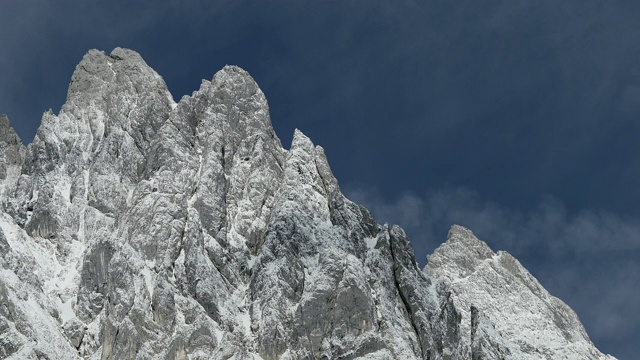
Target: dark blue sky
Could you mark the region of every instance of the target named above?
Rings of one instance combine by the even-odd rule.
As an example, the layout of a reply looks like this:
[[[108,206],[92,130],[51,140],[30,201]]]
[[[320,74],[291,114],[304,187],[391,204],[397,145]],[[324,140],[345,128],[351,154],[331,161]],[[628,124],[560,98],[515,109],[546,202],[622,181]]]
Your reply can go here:
[[[273,126],[286,147],[297,127],[326,150],[333,170],[347,196],[371,208],[379,222],[399,222],[410,235],[420,263],[444,239],[452,222],[467,226],[493,247],[513,253],[551,292],[575,308],[597,347],[622,359],[632,359],[640,350],[640,287],[640,18],[640,3],[629,1],[268,1],[139,1],[132,4],[122,1],[1,1],[0,5],[0,113],[6,113],[26,144],[33,138],[43,112],[51,107],[56,113],[64,102],[72,70],[90,47],[108,51],[118,46],[136,49],[166,81],[176,100],[196,89],[227,63],[241,66],[255,77],[270,102]]]

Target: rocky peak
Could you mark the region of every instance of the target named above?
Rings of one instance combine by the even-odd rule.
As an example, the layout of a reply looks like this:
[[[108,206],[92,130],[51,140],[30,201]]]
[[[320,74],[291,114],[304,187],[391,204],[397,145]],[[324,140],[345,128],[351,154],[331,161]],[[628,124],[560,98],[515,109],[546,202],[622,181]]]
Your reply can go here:
[[[20,171],[25,154],[25,149],[20,138],[11,126],[7,115],[0,115],[0,197],[5,192],[9,192],[13,191],[17,177]]]
[[[0,115],[0,159],[4,159],[4,162],[0,162],[0,179],[6,178],[7,166],[17,166],[21,165],[24,155],[24,146],[20,138],[13,128],[12,128],[8,118],[6,115]],[[3,171],[5,175],[2,175]]]
[[[473,273],[478,265],[484,260],[492,257],[494,253],[485,242],[476,238],[472,231],[462,226],[457,225],[453,225],[450,229],[448,234],[447,241],[436,249],[433,254],[427,256],[427,269],[431,270],[438,268],[442,268],[442,272],[453,278],[463,278]]]
[[[175,105],[163,79],[149,67],[139,54],[132,50],[115,48],[108,57],[103,51],[90,50],[75,69],[68,92],[67,101],[61,112],[74,116],[77,121],[88,122],[95,145],[92,150],[96,151],[102,139],[112,135],[121,141],[130,137],[141,152],[145,151],[159,128],[165,121],[171,108]]]
[[[15,131],[11,126],[8,116],[5,113],[0,116],[0,146],[2,146],[2,149],[6,149],[6,147],[10,146],[23,145],[21,140]]]
[[[136,93],[142,95],[145,90],[142,85],[149,86],[154,90],[161,89],[166,91],[166,86],[159,75],[151,68],[147,64],[139,54],[131,49],[116,48],[107,56],[104,51],[90,50],[85,54],[73,73],[67,95],[67,102],[74,100],[82,102],[93,100],[91,95],[100,94],[109,88],[115,87],[132,95]]]
[[[271,142],[270,146],[281,148],[280,142],[272,128],[268,105],[265,97],[255,81],[247,72],[236,66],[226,66],[216,73],[211,81],[203,81],[199,91],[195,92],[191,98],[186,97],[182,100],[193,109],[197,125],[197,137],[206,142],[207,138],[214,136],[211,140],[224,142],[225,150],[232,155],[244,142],[249,141],[255,142],[256,138],[260,138],[265,142]],[[214,137],[219,134],[220,139]]]
[[[283,195],[283,199],[290,203],[288,211],[296,209],[295,216],[309,216],[310,218],[317,217],[321,220],[328,222],[330,218],[328,193],[318,169],[316,162],[318,155],[316,148],[309,138],[296,128],[289,153],[284,166],[284,183],[281,191]]]
[[[448,285],[451,289],[453,302],[461,314],[461,333],[471,334],[473,353],[485,356],[502,354],[498,357],[526,359],[551,359],[560,358],[601,359],[605,358],[592,344],[574,312],[560,300],[550,295],[534,277],[511,255],[502,251],[494,253],[484,241],[480,240],[469,230],[460,226],[454,226],[450,229],[448,240],[429,256],[424,272],[430,278]]]

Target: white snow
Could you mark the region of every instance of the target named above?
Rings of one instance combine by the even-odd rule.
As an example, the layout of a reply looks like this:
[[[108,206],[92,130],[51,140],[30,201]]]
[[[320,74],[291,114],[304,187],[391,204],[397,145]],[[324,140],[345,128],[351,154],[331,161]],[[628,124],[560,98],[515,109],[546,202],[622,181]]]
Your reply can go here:
[[[365,238],[364,240],[366,244],[368,249],[374,249],[377,244],[377,238]]]
[[[257,258],[257,256],[251,255],[247,261],[249,269],[252,269],[254,266],[256,262]]]
[[[214,335],[216,338],[216,342],[219,344],[222,340],[224,333],[225,332],[219,329],[215,329],[214,331]]]
[[[154,286],[155,282],[154,280],[156,275],[155,271],[150,270],[155,267],[155,262],[147,260],[141,270],[142,275],[148,292],[151,299],[153,296]]]
[[[237,322],[243,325],[245,332],[245,333],[250,334],[251,332],[251,320],[250,315],[248,311],[244,311],[236,315],[236,318]]]
[[[75,317],[75,314],[72,307],[72,303],[74,299],[75,298],[70,298],[65,302],[60,301],[62,300],[57,300],[61,303],[58,306],[59,311],[59,315],[63,323],[64,323],[71,319]]]
[[[59,193],[62,197],[63,200],[65,204],[69,205],[70,203],[71,185],[71,183],[67,177],[60,177],[60,179],[54,186],[55,191]]]

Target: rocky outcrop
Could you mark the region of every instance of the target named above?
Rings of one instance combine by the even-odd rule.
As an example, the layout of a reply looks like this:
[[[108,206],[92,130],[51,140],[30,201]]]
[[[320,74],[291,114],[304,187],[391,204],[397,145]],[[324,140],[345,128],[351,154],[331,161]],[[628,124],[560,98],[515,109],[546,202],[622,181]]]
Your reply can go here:
[[[476,238],[470,230],[456,225],[449,230],[448,240],[429,256],[427,265],[424,270],[425,275],[450,287],[454,305],[461,313],[460,330],[465,338],[472,338],[473,358],[555,359],[560,358],[597,359],[609,358],[601,354],[591,342],[576,314],[563,302],[549,294],[535,278],[514,258],[506,252],[494,253],[486,243]]]
[[[87,53],[74,72],[65,105],[57,115],[47,111],[34,141],[25,150],[4,117],[0,122],[2,204],[0,249],[3,253],[0,276],[0,356],[12,358],[171,359],[447,359],[509,357],[518,354],[565,354],[559,350],[517,336],[492,310],[502,299],[479,302],[459,288],[465,279],[492,263],[504,270],[504,282],[545,295],[544,290],[516,263],[457,230],[443,247],[461,248],[461,252],[437,250],[425,271],[419,270],[407,235],[397,226],[377,224],[366,209],[344,198],[322,149],[296,129],[290,150],[283,148],[273,129],[265,96],[248,73],[234,65],[225,67],[197,91],[175,103],[162,78],[134,51],[117,48],[110,55],[94,50]],[[545,337],[560,334],[576,344],[572,350],[588,351],[592,359],[602,356],[589,342],[575,315],[556,299],[547,296],[540,314],[555,318],[552,326],[537,328]],[[502,289],[485,282],[490,295],[500,296]],[[523,306],[513,308],[512,318],[518,321]]]

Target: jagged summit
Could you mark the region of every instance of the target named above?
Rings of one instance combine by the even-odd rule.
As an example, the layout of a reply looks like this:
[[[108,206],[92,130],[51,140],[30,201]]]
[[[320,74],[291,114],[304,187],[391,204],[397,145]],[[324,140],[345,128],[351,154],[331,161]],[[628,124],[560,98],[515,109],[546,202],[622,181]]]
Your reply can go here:
[[[0,357],[12,359],[40,358],[75,359],[394,359],[546,358],[605,359],[589,341],[576,316],[565,304],[549,295],[521,265],[506,253],[495,253],[468,230],[454,225],[445,244],[436,250],[423,272],[418,267],[408,238],[399,226],[375,223],[368,210],[343,196],[322,148],[296,129],[290,150],[283,148],[272,127],[266,98],[247,71],[228,65],[202,84],[199,90],[175,103],[162,78],[134,51],[117,48],[109,56],[95,49],[88,52],[74,71],[67,100],[59,114],[45,113],[35,140],[25,149],[4,118],[0,119],[0,148],[6,176],[0,179],[0,251]]]
[[[19,136],[11,126],[7,115],[0,115],[0,196],[3,196],[5,192],[10,193],[15,186],[15,180],[20,172],[20,168],[25,154],[25,148]]]
[[[471,230],[459,225],[453,225],[448,232],[447,241],[438,247],[435,252],[427,257],[427,268],[431,269],[440,268],[447,268],[444,272],[452,278],[464,278],[474,271],[479,264],[484,260],[492,257],[494,253],[484,241],[477,239]]]
[[[18,147],[22,146],[22,142],[19,136],[11,126],[8,116],[5,113],[0,116],[0,145],[2,148],[4,150],[10,147]]]

